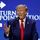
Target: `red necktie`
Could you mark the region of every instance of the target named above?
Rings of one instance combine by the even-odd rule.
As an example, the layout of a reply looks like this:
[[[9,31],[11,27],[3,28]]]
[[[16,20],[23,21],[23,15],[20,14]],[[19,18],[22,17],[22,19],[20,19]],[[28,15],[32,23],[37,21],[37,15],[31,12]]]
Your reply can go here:
[[[20,37],[21,35],[21,40],[24,40],[24,28],[23,21],[21,21],[21,23],[20,27],[21,25],[20,30],[20,35],[21,33]]]

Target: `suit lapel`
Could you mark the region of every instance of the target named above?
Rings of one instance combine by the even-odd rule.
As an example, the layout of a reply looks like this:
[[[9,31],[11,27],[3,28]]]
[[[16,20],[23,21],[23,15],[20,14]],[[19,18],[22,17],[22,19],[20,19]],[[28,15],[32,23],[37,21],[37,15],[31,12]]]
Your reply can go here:
[[[28,28],[29,30],[29,22],[27,17],[25,23],[25,28],[24,35],[26,35],[27,36],[29,32]]]
[[[17,33],[19,39],[20,37],[20,29],[19,18],[16,19],[16,23]]]

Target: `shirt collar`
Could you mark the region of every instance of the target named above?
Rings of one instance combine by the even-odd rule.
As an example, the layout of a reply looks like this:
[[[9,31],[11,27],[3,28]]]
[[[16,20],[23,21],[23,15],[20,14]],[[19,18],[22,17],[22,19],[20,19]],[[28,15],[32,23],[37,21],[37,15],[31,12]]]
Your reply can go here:
[[[26,17],[22,20],[25,22],[26,18]],[[19,21],[21,21],[20,18]]]

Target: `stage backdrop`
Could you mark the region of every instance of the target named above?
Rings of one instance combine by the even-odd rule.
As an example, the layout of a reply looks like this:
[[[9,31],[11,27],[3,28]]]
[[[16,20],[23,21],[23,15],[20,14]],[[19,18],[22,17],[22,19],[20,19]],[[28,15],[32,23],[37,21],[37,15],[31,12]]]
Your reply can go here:
[[[31,19],[35,20],[36,21],[36,25],[37,31],[39,35],[39,39],[40,37],[40,0],[0,0],[0,40],[9,40],[4,37],[4,32],[3,27],[5,22],[7,22],[7,20],[10,20],[15,18],[16,14],[16,6],[20,4],[25,4],[28,8],[28,15],[27,16]]]

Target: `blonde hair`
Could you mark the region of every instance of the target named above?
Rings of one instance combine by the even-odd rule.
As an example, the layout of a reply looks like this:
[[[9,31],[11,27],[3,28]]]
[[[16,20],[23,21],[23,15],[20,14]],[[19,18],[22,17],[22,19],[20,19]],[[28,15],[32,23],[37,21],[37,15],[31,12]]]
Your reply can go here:
[[[16,11],[17,9],[17,8],[21,7],[25,7],[25,8],[27,12],[28,8],[25,4],[19,4],[18,6],[17,4]]]

